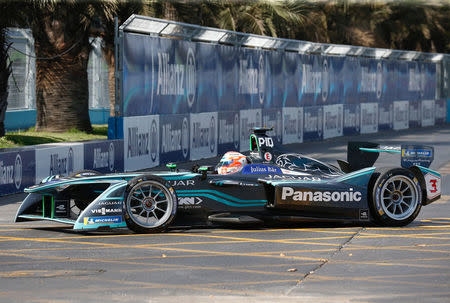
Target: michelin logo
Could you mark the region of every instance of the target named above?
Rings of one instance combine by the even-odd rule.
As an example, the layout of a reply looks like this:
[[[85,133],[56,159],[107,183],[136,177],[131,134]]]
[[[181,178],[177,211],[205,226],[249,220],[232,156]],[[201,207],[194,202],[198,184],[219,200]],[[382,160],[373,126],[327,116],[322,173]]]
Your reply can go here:
[[[357,202],[361,201],[362,197],[361,192],[350,189],[349,191],[332,191],[334,192],[326,191],[296,191],[290,187],[283,187],[281,197],[282,200],[286,200],[289,198],[294,201],[321,202]]]
[[[84,225],[96,224],[100,224],[121,223],[122,221],[122,217],[120,216],[112,216],[110,217],[84,217]]]

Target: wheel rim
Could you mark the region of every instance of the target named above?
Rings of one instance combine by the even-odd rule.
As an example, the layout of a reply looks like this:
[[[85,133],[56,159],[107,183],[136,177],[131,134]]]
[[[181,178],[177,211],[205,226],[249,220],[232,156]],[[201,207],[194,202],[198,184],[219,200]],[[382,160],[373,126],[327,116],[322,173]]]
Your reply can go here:
[[[127,213],[134,222],[139,225],[146,228],[155,228],[165,223],[170,218],[173,208],[173,197],[166,187],[160,183],[155,181],[143,181],[134,186],[129,192],[126,203],[127,209]]]
[[[391,219],[398,220],[403,220],[409,217],[413,213],[417,206],[418,202],[418,193],[417,188],[411,179],[405,176],[399,175],[390,178],[386,181],[381,190],[381,205],[383,210]]]

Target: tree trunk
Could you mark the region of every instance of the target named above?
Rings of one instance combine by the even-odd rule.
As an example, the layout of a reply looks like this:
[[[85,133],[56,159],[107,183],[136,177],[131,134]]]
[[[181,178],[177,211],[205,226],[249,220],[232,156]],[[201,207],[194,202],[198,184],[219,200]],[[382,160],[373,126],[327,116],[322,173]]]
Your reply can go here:
[[[37,112],[36,131],[64,131],[75,129],[88,132],[92,131],[89,115],[89,97],[87,67],[90,46],[87,32],[74,34],[67,26],[72,26],[75,20],[65,20],[70,18],[69,7],[62,7],[60,11],[56,11],[52,15],[42,14],[42,21],[33,28],[33,34],[36,40],[36,57],[47,58],[36,60],[37,67],[36,84],[36,104]]]
[[[87,60],[83,59],[74,60],[70,55],[65,55],[55,60],[37,60],[37,87],[36,102],[37,112],[36,131],[66,131],[74,128],[80,130],[90,132],[92,131],[89,115],[88,94]]]
[[[6,37],[5,29],[1,28],[0,31],[0,137],[3,137],[5,134],[4,120],[7,107],[8,91],[8,80],[11,73],[11,63],[8,64],[8,52],[9,46],[6,45],[6,40],[5,35]]]
[[[109,54],[109,57],[107,54],[108,72],[108,82],[109,96],[110,112],[110,116],[113,117],[115,116],[115,108],[116,104],[115,95],[115,84],[116,86],[115,79],[115,64],[114,53],[113,55]]]

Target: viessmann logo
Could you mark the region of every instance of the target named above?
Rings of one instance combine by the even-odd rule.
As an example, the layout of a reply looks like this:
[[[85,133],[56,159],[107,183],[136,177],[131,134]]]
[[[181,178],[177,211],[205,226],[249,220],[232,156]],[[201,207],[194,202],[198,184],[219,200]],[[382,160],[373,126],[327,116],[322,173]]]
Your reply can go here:
[[[320,202],[331,202],[329,201],[338,202],[357,202],[361,201],[362,197],[361,192],[350,189],[349,191],[296,191],[290,187],[283,187],[282,190],[281,199],[284,200],[290,199],[294,201]]]

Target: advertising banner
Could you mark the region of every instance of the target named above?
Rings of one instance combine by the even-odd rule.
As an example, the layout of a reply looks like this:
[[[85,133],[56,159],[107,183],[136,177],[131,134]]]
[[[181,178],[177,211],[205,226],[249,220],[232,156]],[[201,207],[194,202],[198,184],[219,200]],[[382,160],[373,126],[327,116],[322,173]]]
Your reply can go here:
[[[159,157],[160,153],[159,144],[159,138],[160,134],[159,125],[159,115],[151,115],[147,116],[124,117],[124,167],[125,171],[130,171],[153,167],[159,165]]]
[[[202,158],[206,158],[213,157],[217,156],[217,148],[218,126],[218,112],[205,112],[207,113],[190,114],[190,160],[197,160]]]
[[[359,104],[344,104],[344,110],[343,108],[344,114],[343,131],[343,135],[352,135],[359,134],[361,121],[360,120],[361,109]]]
[[[250,130],[255,127],[262,127],[262,113],[261,109],[253,109],[251,110],[241,110],[240,113],[240,150],[241,152],[249,150],[249,139],[251,131]]]
[[[421,115],[421,126],[424,127],[429,126],[433,126],[435,123],[435,100],[422,100]]]
[[[0,153],[0,195],[4,195],[19,192],[23,192],[24,188],[31,186],[35,184],[35,173],[36,167],[35,150],[29,150],[27,151],[13,151]]]
[[[240,122],[239,117],[239,111],[222,111],[218,113],[218,155],[222,155],[228,151],[239,151],[240,137],[240,133],[239,126]]]
[[[161,115],[159,119],[160,121],[160,162],[164,163],[182,161],[188,161],[190,158],[189,152],[190,144],[190,123],[188,114],[183,115],[179,114],[180,115]]]
[[[379,113],[378,114],[378,120],[379,118],[378,125],[378,130],[388,130],[393,128],[393,117],[394,119],[393,103],[389,102],[382,102],[378,104]]]
[[[374,133],[378,131],[378,104],[376,103],[361,103],[361,107],[360,105],[361,111],[361,123],[360,132],[361,134]]]
[[[262,126],[266,127],[273,128],[273,130],[266,133],[270,136],[271,136],[274,141],[274,143],[278,145],[282,143],[282,109],[280,108],[274,108],[270,109],[263,109],[262,113],[263,117]]]
[[[94,170],[102,173],[106,173],[123,172],[124,168],[123,145],[123,140],[111,140],[107,141],[93,142],[88,142],[84,143],[84,169]]]
[[[272,90],[271,103],[267,102],[265,103],[272,107],[296,107],[300,105],[299,94],[301,83],[302,65],[300,59],[301,57],[295,53],[287,52],[283,54],[277,53],[277,55],[283,58],[282,63],[282,73],[275,77],[275,73],[274,71],[276,62],[271,62],[272,74]],[[275,91],[275,87],[283,88]]]
[[[300,143],[303,142],[303,107],[284,107],[282,110],[282,121],[283,125],[282,130],[283,128],[282,137],[282,144]]]
[[[409,128],[420,127],[421,125],[421,101],[409,101]]]
[[[36,184],[46,177],[54,175],[67,176],[84,169],[84,149],[82,143],[61,143],[56,145],[41,146],[35,151],[37,160],[36,163]]]
[[[267,50],[166,38],[128,32],[124,32],[123,46],[122,99],[124,117],[153,117],[154,125],[145,118],[137,118],[140,122],[124,119],[124,168],[128,170],[151,166],[161,163],[214,156],[230,150],[247,151],[249,132],[252,127],[266,126],[275,128],[270,134],[277,143],[287,144],[346,135],[372,133],[382,130],[424,126],[441,123],[447,106],[440,101],[435,101],[437,78],[436,63],[430,62],[370,58],[355,56],[331,56]]]
[[[409,102],[407,101],[394,101],[393,106],[394,118],[393,125],[393,129],[396,130],[407,129],[409,126]]]
[[[364,58],[359,58],[360,64],[359,75],[353,75],[359,78],[359,85],[357,91],[358,96],[360,102],[376,102],[381,100],[383,89],[383,62],[379,60]]]
[[[325,139],[335,137],[342,136],[343,132],[343,104],[335,104],[333,105],[327,105],[323,107],[323,138]]]
[[[299,55],[302,66],[301,76],[300,74],[301,84],[299,93],[300,105],[305,107],[309,106],[326,104],[328,97],[330,82],[328,59],[324,57],[313,55]]]
[[[447,114],[447,103],[445,99],[436,99],[435,102],[435,124],[437,125],[444,124],[446,120]]]
[[[304,108],[304,115],[303,140],[308,141],[321,140],[323,137],[323,106],[310,106]]]

